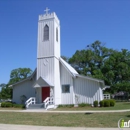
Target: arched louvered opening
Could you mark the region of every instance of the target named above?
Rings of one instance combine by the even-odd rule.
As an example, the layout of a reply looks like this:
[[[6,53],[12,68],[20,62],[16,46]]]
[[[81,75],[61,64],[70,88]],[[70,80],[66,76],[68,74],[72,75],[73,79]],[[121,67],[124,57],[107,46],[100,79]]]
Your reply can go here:
[[[47,25],[45,25],[44,30],[44,41],[49,40],[49,26]]]

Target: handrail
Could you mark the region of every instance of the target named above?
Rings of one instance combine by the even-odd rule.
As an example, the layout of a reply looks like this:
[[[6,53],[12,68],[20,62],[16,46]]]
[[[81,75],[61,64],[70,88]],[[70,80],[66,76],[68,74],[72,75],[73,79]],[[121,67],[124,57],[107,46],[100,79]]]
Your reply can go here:
[[[26,108],[28,108],[30,104],[35,104],[36,102],[36,98],[35,97],[31,97],[25,102]]]
[[[110,94],[103,94],[105,100],[106,99],[110,99]]]
[[[44,106],[46,109],[49,104],[53,104],[54,103],[53,98],[54,97],[47,97],[43,102],[45,106]]]

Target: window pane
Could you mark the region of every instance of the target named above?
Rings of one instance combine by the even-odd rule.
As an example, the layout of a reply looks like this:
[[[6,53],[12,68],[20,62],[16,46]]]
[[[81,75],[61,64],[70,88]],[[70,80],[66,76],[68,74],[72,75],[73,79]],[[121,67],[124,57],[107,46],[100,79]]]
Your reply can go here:
[[[62,93],[70,93],[70,85],[62,85]]]

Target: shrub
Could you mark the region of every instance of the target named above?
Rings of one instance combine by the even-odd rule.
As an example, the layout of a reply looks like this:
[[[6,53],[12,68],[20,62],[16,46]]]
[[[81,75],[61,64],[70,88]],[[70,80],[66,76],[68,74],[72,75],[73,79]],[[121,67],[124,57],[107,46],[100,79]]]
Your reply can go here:
[[[87,105],[85,103],[81,103],[77,105],[80,107],[85,107]]]
[[[115,100],[111,99],[109,100],[110,102],[110,106],[113,106],[111,107],[115,106]]]
[[[13,107],[16,108],[25,108],[25,105],[21,104],[13,104]]]
[[[68,104],[64,105],[60,104],[62,105],[58,105],[58,108],[62,108],[62,107],[66,108],[70,108],[74,107],[74,104]]]
[[[66,106],[70,108],[74,107],[74,104],[71,104],[69,105]]]
[[[6,106],[4,101],[3,103],[2,101],[1,106],[1,107],[5,107]]]
[[[96,101],[98,100],[94,101],[93,105],[94,103],[94,107],[98,107],[98,101]]]
[[[103,100],[99,102],[100,106],[100,107],[104,107],[104,100]]]
[[[10,102],[2,102],[1,105],[1,107],[8,107],[21,108],[25,108],[25,105],[21,104],[15,104],[14,102],[14,104]]]
[[[14,105],[12,103],[8,102],[2,102],[1,105],[1,107],[12,107]]]
[[[85,105],[90,107],[91,105],[92,104],[87,104]]]
[[[104,100],[104,107],[110,107],[110,100]]]
[[[63,105],[58,105],[58,109],[59,108],[63,107]]]
[[[6,107],[12,107],[14,105],[12,103],[8,102],[6,103]]]

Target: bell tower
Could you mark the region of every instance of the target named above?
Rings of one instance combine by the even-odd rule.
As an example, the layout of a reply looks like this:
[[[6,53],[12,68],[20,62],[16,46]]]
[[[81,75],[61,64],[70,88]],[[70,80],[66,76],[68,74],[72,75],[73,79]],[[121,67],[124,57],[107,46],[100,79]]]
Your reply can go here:
[[[51,13],[47,12],[50,10],[47,8],[46,7],[45,14],[41,15],[39,15],[38,26],[38,36],[37,53],[37,81],[39,77],[42,77],[48,81],[51,85],[51,87],[54,87],[55,99],[55,104],[60,104],[61,100],[61,96],[60,77],[60,69],[59,65],[60,51],[60,22],[55,12]],[[58,92],[59,90],[60,92]]]

